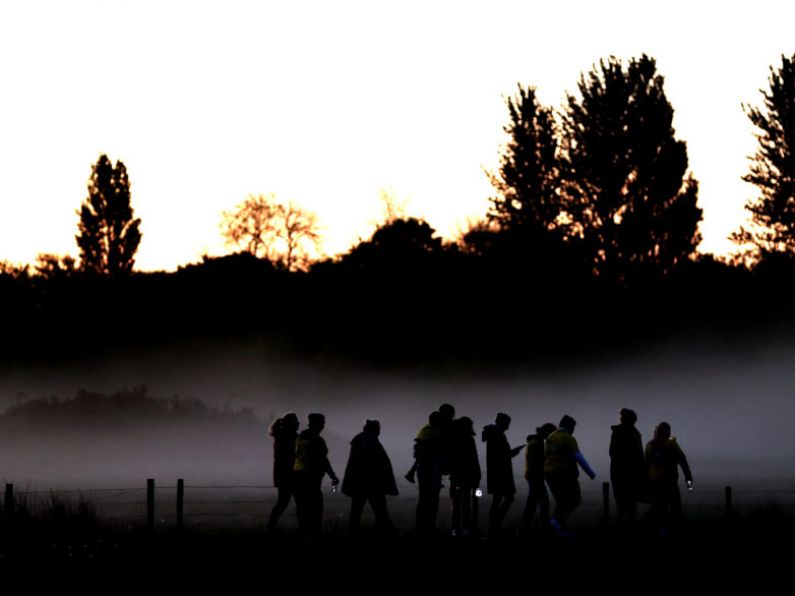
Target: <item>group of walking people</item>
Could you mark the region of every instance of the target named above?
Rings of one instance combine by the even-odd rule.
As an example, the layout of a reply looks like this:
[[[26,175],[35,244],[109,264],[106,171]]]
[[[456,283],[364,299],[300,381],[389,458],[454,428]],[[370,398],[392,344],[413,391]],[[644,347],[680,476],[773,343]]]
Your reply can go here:
[[[592,479],[597,476],[580,450],[574,435],[576,420],[565,414],[558,424],[544,423],[520,445],[512,447],[505,434],[511,423],[510,415],[498,413],[494,422],[482,428],[481,439],[486,445],[486,488],[492,499],[488,514],[488,536],[500,536],[504,519],[516,497],[512,459],[525,451],[524,477],[529,487],[522,518],[521,531],[530,532],[538,510],[537,526],[568,537],[567,520],[580,503],[579,469]],[[456,417],[453,405],[443,404],[430,416],[413,441],[413,464],[404,477],[417,487],[416,532],[425,535],[435,532],[442,489],[447,478],[452,506],[452,535],[467,536],[476,532],[476,515],[482,477],[472,418]],[[681,498],[678,486],[678,467],[683,471],[688,488],[692,488],[692,474],[686,458],[665,421],[656,426],[653,439],[644,446],[636,426],[637,414],[626,408],[619,412],[619,423],[612,427],[609,451],[611,463],[610,477],[617,509],[616,524],[627,527],[635,525],[638,502],[650,502],[648,519],[664,532],[676,526],[681,516]],[[274,442],[273,480],[279,495],[268,522],[268,530],[274,530],[291,499],[295,499],[298,528],[309,535],[321,532],[323,513],[322,480],[328,474],[334,491],[340,483],[329,461],[327,445],[320,434],[326,424],[323,414],[309,414],[307,428],[299,433],[299,420],[293,412],[276,419],[269,429]],[[386,497],[399,494],[390,460],[380,440],[380,422],[367,419],[362,431],[353,438],[340,490],[352,499],[348,527],[352,534],[359,532],[363,509],[368,502],[374,512],[376,529],[386,533],[396,532],[387,510]],[[550,512],[550,492],[556,504]]]

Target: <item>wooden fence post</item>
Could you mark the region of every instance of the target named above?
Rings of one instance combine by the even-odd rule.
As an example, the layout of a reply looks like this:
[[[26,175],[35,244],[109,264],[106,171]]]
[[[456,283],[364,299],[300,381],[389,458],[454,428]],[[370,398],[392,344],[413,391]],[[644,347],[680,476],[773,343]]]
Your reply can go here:
[[[15,502],[13,492],[13,483],[7,483],[5,487],[4,510],[4,514],[7,520],[13,517],[15,510]]]
[[[184,523],[184,479],[177,479],[177,501],[176,505],[177,527],[178,530],[182,530]]]
[[[147,526],[149,530],[153,530],[155,521],[155,479],[147,479]]]
[[[479,489],[472,490],[470,495],[471,501],[472,530],[472,539],[477,539],[479,535],[479,506],[480,498],[475,491]]]
[[[610,519],[610,482],[603,482],[602,485],[603,511],[603,522],[605,526],[609,525]]]

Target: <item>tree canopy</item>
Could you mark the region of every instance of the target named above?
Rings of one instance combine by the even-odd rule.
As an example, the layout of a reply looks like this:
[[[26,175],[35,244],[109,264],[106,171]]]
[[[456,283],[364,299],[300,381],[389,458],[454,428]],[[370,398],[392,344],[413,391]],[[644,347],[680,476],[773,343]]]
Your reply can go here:
[[[624,282],[633,277],[668,273],[693,253],[700,240],[698,226],[702,211],[697,205],[697,181],[687,172],[688,162],[685,142],[675,139],[672,125],[673,109],[663,90],[663,77],[657,73],[654,59],[644,55],[625,65],[615,57],[603,60],[578,82],[579,96],[569,95],[563,116],[562,147],[563,190],[567,197],[567,207],[573,233],[582,243],[589,267],[598,275]]]
[[[539,105],[536,96],[535,88],[519,85],[517,95],[506,99],[509,115],[509,123],[503,128],[510,138],[500,156],[499,171],[490,173],[489,177],[497,193],[491,200],[490,219],[506,230],[522,229],[527,233],[535,235],[548,235],[559,227],[559,216],[561,212],[561,198],[558,191],[559,173],[557,150],[558,143],[552,109]]]
[[[746,114],[758,131],[756,136],[758,143],[756,153],[750,157],[749,173],[743,176],[743,180],[756,186],[760,195],[745,206],[751,215],[751,228],[742,227],[733,237],[736,242],[744,244],[751,243],[762,258],[776,254],[791,257],[795,256],[795,54],[789,58],[782,55],[781,65],[777,68],[770,66],[769,89],[759,91],[763,94],[763,105],[759,107],[745,106]]]
[[[125,165],[120,160],[113,165],[107,155],[101,154],[98,160],[92,167],[92,172],[88,182],[88,196],[78,212],[80,217],[76,239],[80,253],[80,269],[86,272],[111,276],[131,273],[134,263],[134,257],[141,239],[140,224],[142,220],[134,218],[130,200],[130,183]]]
[[[235,246],[259,258],[264,258],[288,270],[306,269],[319,249],[320,243],[320,227],[316,215],[290,202],[286,203],[279,202],[274,194],[250,195],[233,209],[222,213],[221,232],[227,243]]]

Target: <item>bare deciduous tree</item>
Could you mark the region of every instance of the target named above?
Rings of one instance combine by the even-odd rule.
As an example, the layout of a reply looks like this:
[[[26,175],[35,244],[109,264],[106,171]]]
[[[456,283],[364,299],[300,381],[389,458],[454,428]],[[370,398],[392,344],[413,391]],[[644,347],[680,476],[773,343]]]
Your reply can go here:
[[[222,212],[221,232],[228,245],[235,246],[260,258],[264,258],[276,263],[289,270],[304,269],[320,251],[320,229],[316,215],[290,202],[286,204],[279,202],[273,193],[265,195],[251,195],[232,210]]]
[[[284,247],[281,257],[284,266],[289,270],[306,268],[311,261],[311,257],[320,250],[320,240],[319,227],[316,215],[297,206],[290,201],[286,206],[281,205],[281,217],[279,235]]]
[[[250,195],[231,211],[222,212],[221,233],[228,245],[233,245],[257,257],[272,260],[273,246],[278,236],[278,222],[280,208],[273,194],[261,195]]]
[[[409,200],[408,198],[400,199],[394,189],[381,187],[379,190],[379,200],[382,206],[383,222],[387,224],[399,219],[405,219],[407,216],[407,207]]]

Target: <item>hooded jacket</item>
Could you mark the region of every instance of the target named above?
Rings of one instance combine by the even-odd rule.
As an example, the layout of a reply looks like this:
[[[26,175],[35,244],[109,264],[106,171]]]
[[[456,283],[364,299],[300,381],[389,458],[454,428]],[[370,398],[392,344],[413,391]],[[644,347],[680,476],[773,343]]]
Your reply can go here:
[[[482,441],[486,443],[487,490],[489,494],[500,493],[515,493],[516,491],[511,460],[514,454],[503,431],[493,423],[484,427],[482,433]]]
[[[387,454],[377,436],[371,433],[361,432],[352,439],[350,453],[344,475],[341,489],[343,494],[351,497],[377,495],[397,495],[398,492],[391,463]]]

